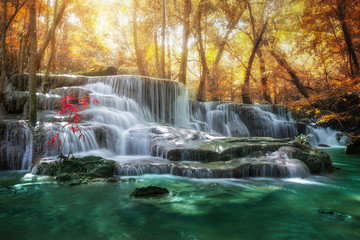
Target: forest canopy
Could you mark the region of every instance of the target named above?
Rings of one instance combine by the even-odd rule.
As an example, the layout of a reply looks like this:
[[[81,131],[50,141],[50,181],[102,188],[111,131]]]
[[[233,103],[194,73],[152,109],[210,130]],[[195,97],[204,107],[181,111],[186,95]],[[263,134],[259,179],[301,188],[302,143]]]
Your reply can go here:
[[[0,96],[4,91],[4,85],[6,78],[15,73],[32,72],[49,74],[54,73],[83,73],[92,69],[99,69],[109,66],[114,66],[119,74],[135,74],[168,79],[181,82],[187,85],[191,98],[202,101],[210,100],[246,103],[279,104],[289,105],[308,116],[317,116],[320,122],[335,122],[339,120],[351,121],[347,124],[359,121],[359,93],[360,9],[360,1],[356,0],[100,0],[1,0],[1,71]],[[43,82],[43,92],[48,91],[46,82]]]

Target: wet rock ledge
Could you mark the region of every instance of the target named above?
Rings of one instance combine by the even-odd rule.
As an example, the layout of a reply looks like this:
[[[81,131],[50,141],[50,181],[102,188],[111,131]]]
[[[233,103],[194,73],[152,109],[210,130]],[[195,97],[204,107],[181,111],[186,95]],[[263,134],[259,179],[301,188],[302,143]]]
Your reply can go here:
[[[172,161],[188,161],[211,162],[220,162],[233,160],[233,159],[249,157],[254,158],[258,158],[270,155],[281,148],[286,146],[286,149],[281,149],[287,157],[297,159],[305,163],[311,174],[330,173],[333,171],[332,163],[327,153],[310,145],[306,142],[296,141],[292,139],[277,139],[266,137],[241,137],[239,138],[216,138],[212,140],[203,142],[190,142],[177,146],[164,144],[163,151],[163,156]],[[159,149],[160,142],[159,141],[155,148]]]
[[[137,161],[133,160],[118,162],[99,157],[91,156],[80,158],[73,158],[60,161],[56,159],[43,159],[39,161],[33,169],[33,174],[55,176],[58,183],[72,185],[80,184],[90,182],[95,178],[111,179],[116,175],[139,175],[149,173],[171,174],[179,176],[202,178],[221,178],[225,177],[229,178],[256,177],[305,177],[309,174],[319,174],[330,173],[334,170],[329,156],[322,150],[315,148],[304,142],[287,139],[281,139],[250,137],[245,138],[221,138],[203,142],[188,143],[177,148],[166,149],[168,159],[145,159]]]

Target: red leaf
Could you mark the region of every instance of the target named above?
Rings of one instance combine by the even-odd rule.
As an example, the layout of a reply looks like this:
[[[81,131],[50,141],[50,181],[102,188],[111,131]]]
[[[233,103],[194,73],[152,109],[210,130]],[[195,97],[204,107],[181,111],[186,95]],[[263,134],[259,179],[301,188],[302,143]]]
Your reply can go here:
[[[85,135],[83,135],[83,142],[85,142]]]
[[[72,127],[73,133],[75,133],[75,131],[74,127]]]
[[[73,122],[69,122],[62,127],[63,128],[67,127],[66,126],[74,124]]]

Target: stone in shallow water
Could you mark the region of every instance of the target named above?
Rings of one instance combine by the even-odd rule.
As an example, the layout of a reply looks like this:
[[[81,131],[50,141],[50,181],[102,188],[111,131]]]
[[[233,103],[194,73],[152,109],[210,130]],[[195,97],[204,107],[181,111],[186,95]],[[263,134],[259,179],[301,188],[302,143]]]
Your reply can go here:
[[[154,186],[148,186],[146,187],[136,188],[134,192],[130,195],[137,198],[142,198],[157,197],[168,194],[170,192],[165,188]]]
[[[351,137],[350,141],[347,146],[345,152],[347,154],[360,154],[360,136],[355,136]]]
[[[318,209],[318,213],[324,215],[338,219],[343,219],[343,220],[351,218],[351,216],[344,213],[339,212],[332,209]]]

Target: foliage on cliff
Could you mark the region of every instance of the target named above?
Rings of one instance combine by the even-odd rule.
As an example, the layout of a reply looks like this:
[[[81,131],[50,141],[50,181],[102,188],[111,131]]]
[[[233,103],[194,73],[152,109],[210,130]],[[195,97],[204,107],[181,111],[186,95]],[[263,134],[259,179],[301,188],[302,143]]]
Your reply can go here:
[[[46,1],[34,0],[36,13],[36,25],[29,18],[29,0],[2,1],[2,4],[2,50],[2,67],[7,70],[0,82],[0,98],[4,89],[3,85],[5,76],[15,72],[27,72],[29,68],[30,47],[29,28],[35,26],[38,47],[36,55],[37,72],[48,72],[59,73],[80,72],[86,75],[93,66],[114,66],[121,73],[132,73],[172,79],[187,84],[190,96],[199,100],[214,100],[256,103],[292,104],[296,108],[302,108],[318,117],[320,122],[328,123],[338,121],[357,121],[357,116],[352,113],[358,110],[356,97],[359,81],[360,17],[360,2],[351,0],[235,0],[186,0],[162,1],[138,0],[134,1],[116,0],[88,0],[78,1],[62,0]],[[341,109],[346,105],[350,109]]]
[[[312,118],[316,120],[318,124],[325,126],[330,126],[337,129],[358,134],[360,133],[360,78],[350,78],[337,79],[327,84],[324,89],[314,94],[307,100],[292,101],[291,106],[294,110],[302,113],[302,117]]]

